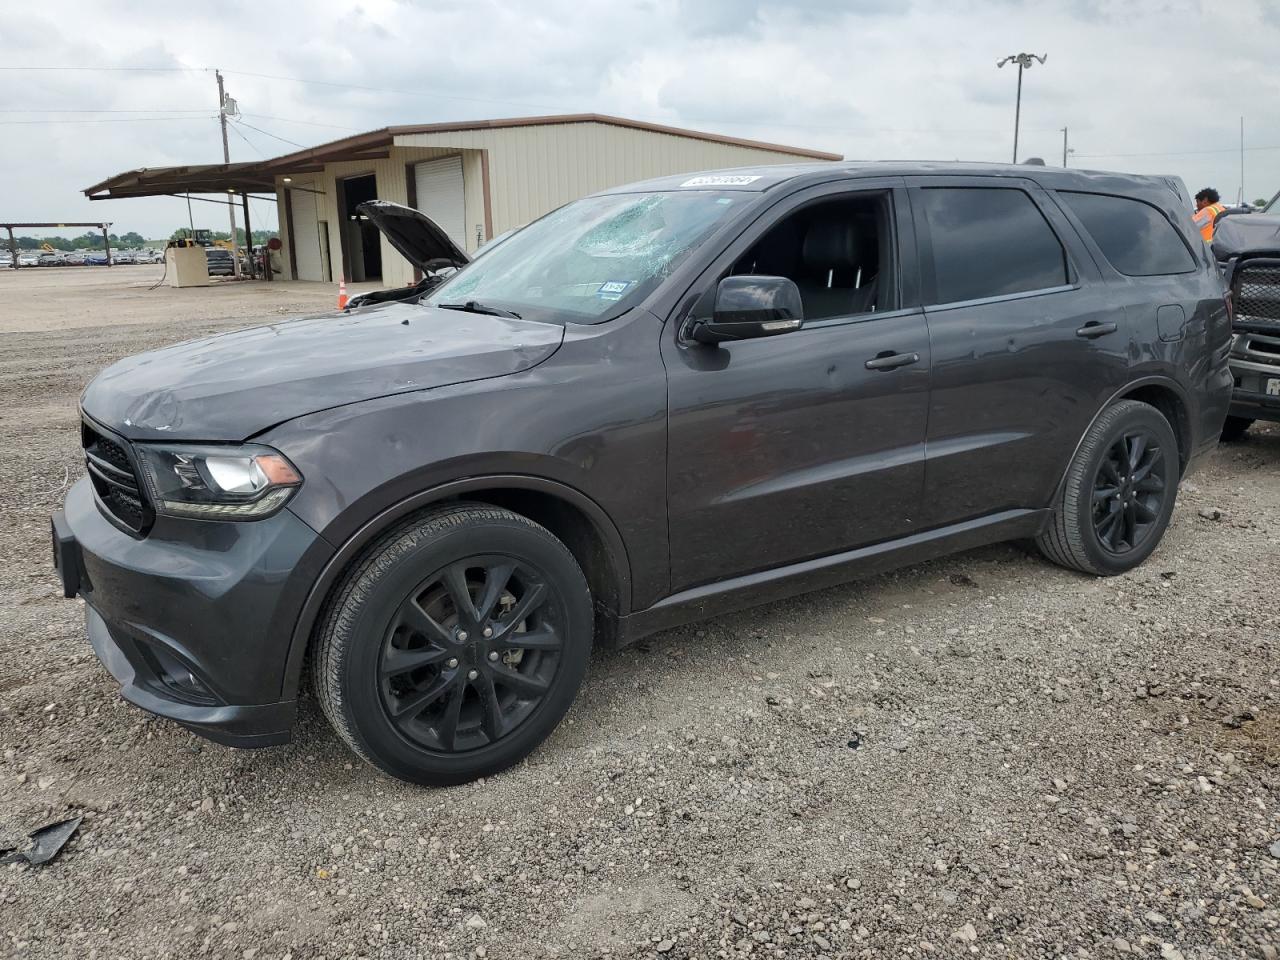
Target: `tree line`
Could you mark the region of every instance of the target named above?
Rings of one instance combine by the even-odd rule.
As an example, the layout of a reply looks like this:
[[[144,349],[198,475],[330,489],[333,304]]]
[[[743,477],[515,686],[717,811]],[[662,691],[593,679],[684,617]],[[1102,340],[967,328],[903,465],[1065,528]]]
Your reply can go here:
[[[49,236],[45,237],[15,236],[15,242],[20,250],[39,250],[46,244],[59,251],[91,250],[105,249],[102,231],[89,231],[77,237]],[[134,230],[123,234],[107,233],[112,248],[133,248],[144,247],[150,242],[162,247],[163,241],[150,241]],[[261,245],[277,235],[275,231],[254,230],[252,234],[254,247]],[[177,228],[169,235],[169,239],[179,239],[189,234],[188,228]],[[227,240],[231,235],[226,231],[214,231],[211,236],[216,240]],[[244,246],[245,236],[243,228],[237,228],[237,242]],[[8,238],[0,234],[0,249],[8,249]]]

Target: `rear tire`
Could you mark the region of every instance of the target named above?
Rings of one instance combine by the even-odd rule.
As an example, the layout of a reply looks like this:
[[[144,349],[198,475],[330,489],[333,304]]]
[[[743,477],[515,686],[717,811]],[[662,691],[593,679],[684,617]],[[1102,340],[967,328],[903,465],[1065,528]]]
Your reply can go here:
[[[573,555],[549,531],[523,516],[484,504],[462,503],[436,509],[393,530],[376,543],[341,583],[318,629],[313,678],[319,704],[337,733],[357,754],[396,778],[429,786],[457,784],[496,773],[520,761],[548,736],[568,710],[584,677],[592,645],[593,619],[589,587]]]
[[[1225,442],[1233,442],[1242,439],[1250,427],[1255,421],[1251,418],[1228,416],[1224,423],[1221,434],[1221,440]]]
[[[1055,564],[1094,575],[1109,576],[1125,572],[1141,564],[1158,546],[1171,517],[1180,475],[1180,461],[1176,437],[1167,419],[1155,407],[1136,401],[1122,400],[1105,410],[1090,428],[1073,459],[1050,525],[1035,541],[1042,554]]]

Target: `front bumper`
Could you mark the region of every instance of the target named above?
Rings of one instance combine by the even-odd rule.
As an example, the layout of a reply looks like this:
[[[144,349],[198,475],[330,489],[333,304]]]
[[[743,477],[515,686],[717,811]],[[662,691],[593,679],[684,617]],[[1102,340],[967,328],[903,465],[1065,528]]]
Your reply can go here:
[[[330,550],[310,528],[287,509],[265,520],[244,523],[158,519],[146,539],[133,538],[102,517],[89,482],[83,479],[70,490],[64,508],[53,517],[54,558],[66,594],[85,599],[88,637],[96,654],[120,685],[122,697],[150,712],[175,721],[212,740],[233,746],[256,747],[287,742],[297,707],[292,691],[285,691],[285,670],[293,629],[303,602]]]
[[[1234,417],[1258,420],[1280,421],[1280,336],[1245,331],[1237,333],[1229,362],[1234,386],[1229,414]]]

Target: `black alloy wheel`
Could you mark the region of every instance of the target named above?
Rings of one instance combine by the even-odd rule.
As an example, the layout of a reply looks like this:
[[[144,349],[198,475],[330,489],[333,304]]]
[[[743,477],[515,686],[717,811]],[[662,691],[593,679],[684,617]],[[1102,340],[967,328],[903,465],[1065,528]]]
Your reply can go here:
[[[1152,430],[1136,428],[1124,432],[1111,443],[1102,458],[1093,484],[1092,501],[1094,530],[1100,544],[1111,553],[1122,554],[1141,548],[1156,529],[1162,515],[1168,484],[1168,458]]]
[[[573,553],[547,529],[517,513],[487,504],[461,502],[434,507],[402,523],[372,544],[337,587],[315,636],[312,674],[319,704],[340,738],[357,753],[392,776],[411,782],[440,787],[495,774],[521,761],[552,733],[571,705],[587,671],[594,631],[594,608],[589,585]]]
[[[384,639],[379,665],[381,703],[393,725],[408,739],[429,750],[451,753],[494,744],[517,728],[539,706],[554,680],[563,647],[560,609],[563,604],[555,589],[531,565],[508,556],[484,555],[456,561],[434,572],[411,591],[397,609]]]
[[[1114,576],[1137,567],[1157,548],[1170,521],[1182,472],[1181,454],[1173,426],[1164,413],[1149,403],[1128,399],[1114,402],[1097,416],[1082,438],[1053,501],[1051,515],[1035,542],[1045,557],[1058,565],[1096,576]]]

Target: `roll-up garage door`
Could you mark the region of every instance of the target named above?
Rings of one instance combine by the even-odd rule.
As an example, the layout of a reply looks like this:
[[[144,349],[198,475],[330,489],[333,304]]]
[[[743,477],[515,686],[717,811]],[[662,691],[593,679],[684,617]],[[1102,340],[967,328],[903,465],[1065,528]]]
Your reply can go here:
[[[416,207],[442,228],[459,248],[467,250],[462,162],[459,156],[418,163],[415,167]]]
[[[322,281],[324,271],[322,249],[319,234],[316,194],[312,182],[295,184],[296,189],[290,190],[290,203],[292,215],[290,240],[295,249],[298,280]]]

